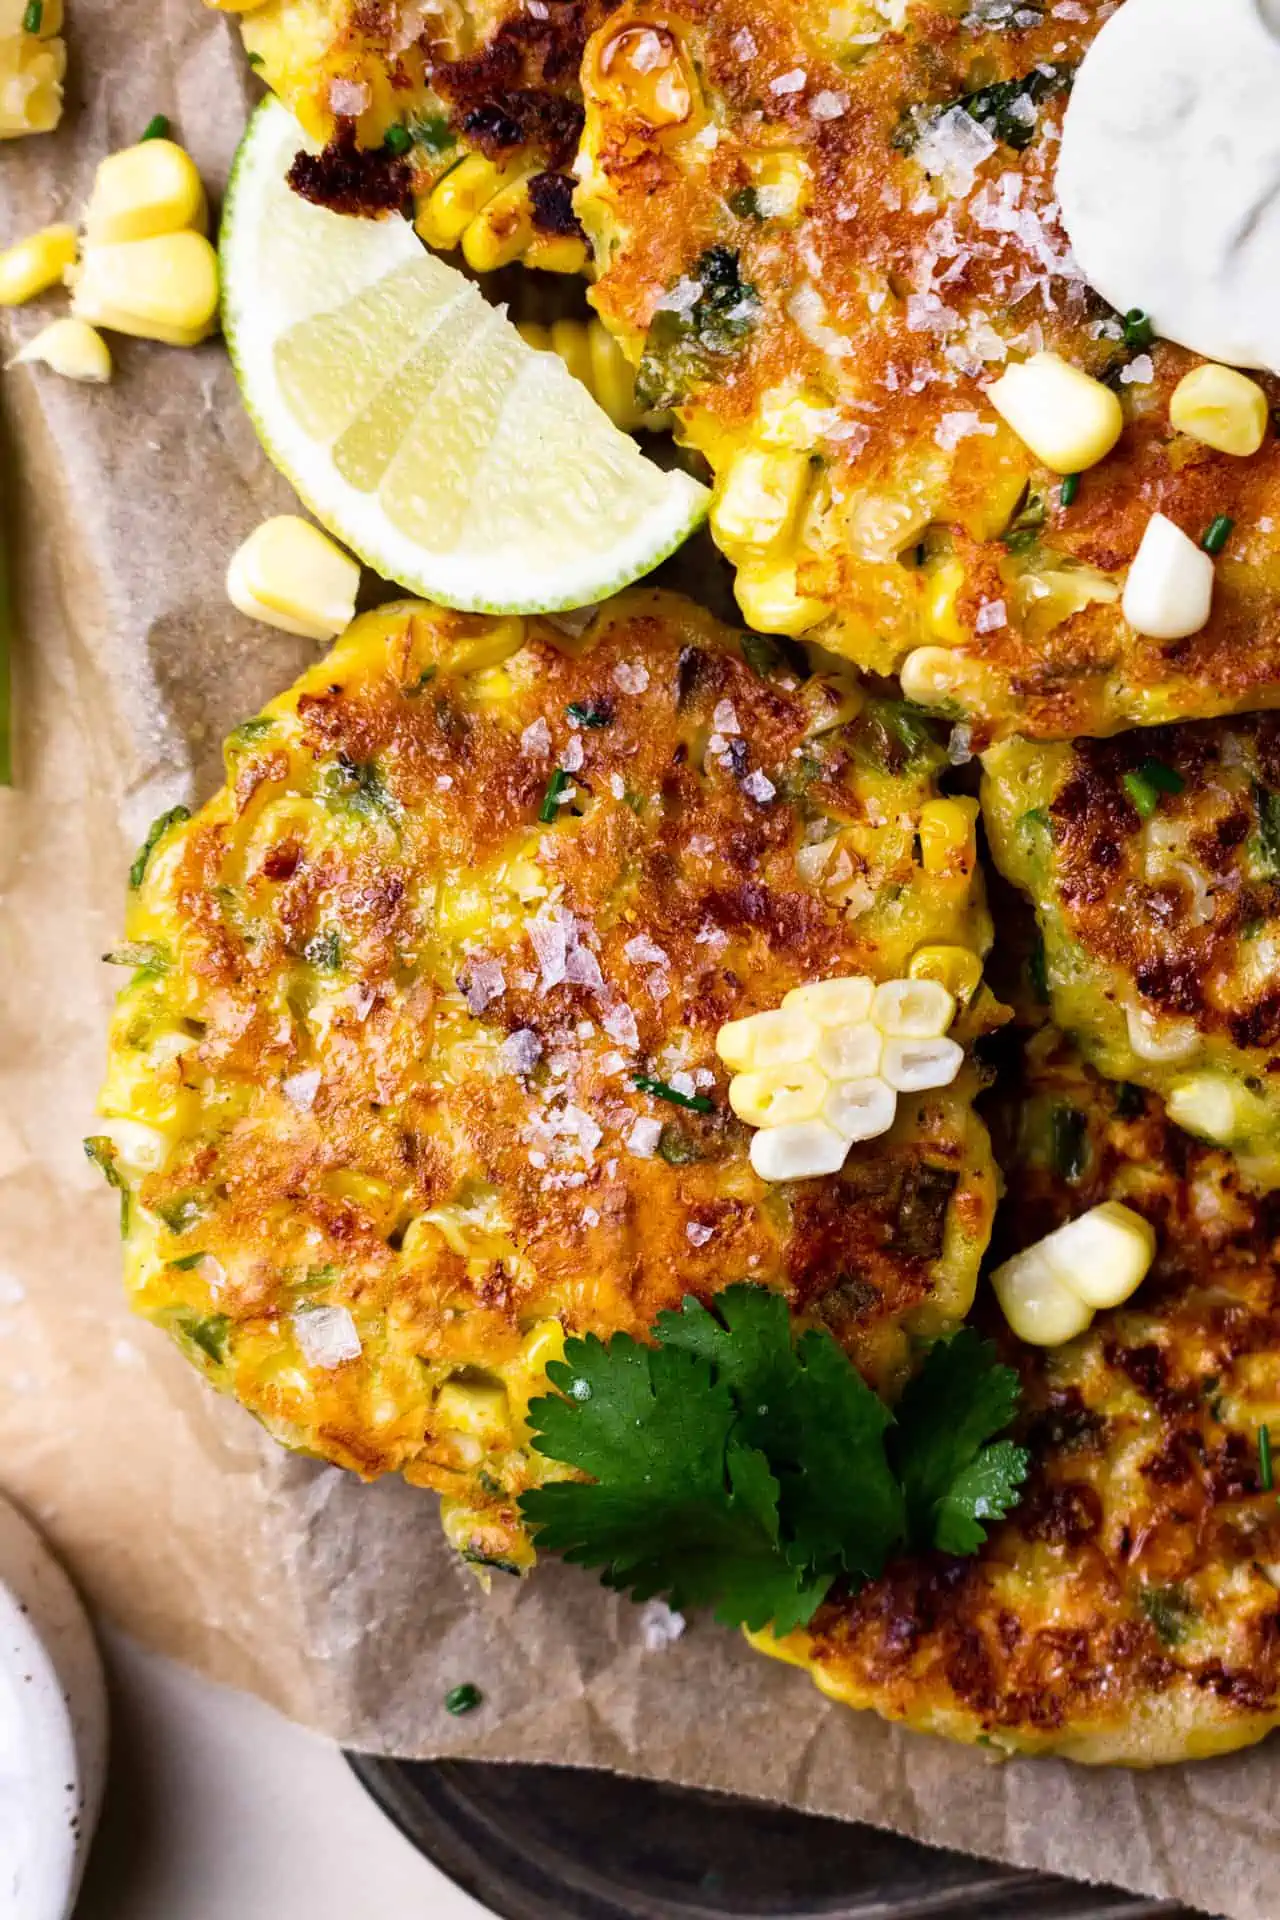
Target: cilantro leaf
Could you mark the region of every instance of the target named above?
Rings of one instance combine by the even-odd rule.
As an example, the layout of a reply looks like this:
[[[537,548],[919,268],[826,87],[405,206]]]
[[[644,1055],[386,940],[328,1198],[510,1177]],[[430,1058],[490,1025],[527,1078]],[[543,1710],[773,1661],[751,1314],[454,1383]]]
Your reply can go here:
[[[979,1520],[1002,1517],[1013,1505],[1029,1464],[1026,1451],[1007,1442],[996,1448],[986,1445],[1010,1423],[1019,1400],[1019,1381],[1015,1370],[998,1363],[994,1347],[966,1327],[949,1339],[937,1342],[898,1403],[892,1450],[904,1491],[909,1538],[920,1549],[935,1545],[949,1552],[972,1552],[986,1537]],[[946,1544],[963,1536],[972,1543],[964,1547]]]
[[[737,1418],[732,1396],[698,1356],[670,1347],[646,1348],[622,1334],[606,1345],[594,1336],[567,1342],[564,1363],[552,1363],[547,1375],[566,1397],[547,1396],[531,1403],[528,1416],[538,1450],[594,1476],[595,1485],[560,1482],[530,1492],[521,1500],[524,1515],[538,1530],[539,1544],[578,1564],[603,1566],[605,1583],[641,1600],[666,1591],[676,1607],[715,1603],[717,1619],[760,1629],[772,1619],[794,1625],[811,1616],[828,1583],[808,1580],[786,1561],[779,1546],[778,1488],[764,1456],[730,1437]]]

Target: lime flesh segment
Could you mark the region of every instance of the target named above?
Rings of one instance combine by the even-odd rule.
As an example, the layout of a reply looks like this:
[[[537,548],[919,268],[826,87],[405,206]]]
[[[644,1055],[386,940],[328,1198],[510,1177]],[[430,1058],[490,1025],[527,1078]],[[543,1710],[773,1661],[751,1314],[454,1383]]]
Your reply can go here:
[[[493,612],[551,611],[589,604],[649,572],[704,519],[710,495],[687,474],[660,471],[611,422],[555,355],[534,351],[464,276],[425,249],[400,217],[371,221],[336,216],[293,195],[284,176],[306,137],[281,103],[268,99],[251,120],[233,172],[222,228],[224,329],[244,397],[265,448],[319,520],[383,576],[449,606]]]

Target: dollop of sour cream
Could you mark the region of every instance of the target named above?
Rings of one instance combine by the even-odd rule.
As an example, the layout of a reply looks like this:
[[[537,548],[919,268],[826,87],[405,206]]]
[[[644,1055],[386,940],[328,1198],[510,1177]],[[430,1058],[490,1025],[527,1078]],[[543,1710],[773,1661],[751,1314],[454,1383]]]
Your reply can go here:
[[[1065,120],[1057,178],[1058,200],[1076,261],[1085,278],[1118,310],[1144,309],[1162,336],[1227,365],[1280,370],[1280,0],[1125,0],[1094,41],[1077,74]]]

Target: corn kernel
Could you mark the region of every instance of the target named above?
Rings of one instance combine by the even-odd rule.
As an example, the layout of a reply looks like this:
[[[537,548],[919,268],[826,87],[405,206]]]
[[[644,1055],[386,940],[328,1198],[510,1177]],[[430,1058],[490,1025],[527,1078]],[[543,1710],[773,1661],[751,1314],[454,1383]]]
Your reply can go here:
[[[508,1396],[504,1385],[496,1381],[448,1381],[438,1391],[433,1410],[433,1425],[439,1428],[468,1434],[489,1444],[499,1443],[512,1437]]]
[[[227,595],[243,615],[292,634],[320,641],[333,639],[352,622],[360,576],[360,566],[317,528],[295,516],[279,516],[263,523],[247,538],[234,555],[227,573]]]
[[[824,602],[800,593],[797,583],[797,570],[794,564],[769,564],[761,562],[740,567],[735,580],[735,597],[749,625],[761,632],[794,636],[804,633],[824,617],[828,609]]]
[[[817,1066],[833,1080],[862,1080],[879,1074],[884,1045],[883,1037],[877,1028],[869,1021],[832,1028],[823,1033],[815,1057]]]
[[[803,210],[809,195],[811,176],[808,166],[798,155],[784,152],[771,152],[749,158],[748,162],[757,213],[762,219],[793,224]]]
[[[1120,1202],[1104,1202],[1064,1225],[1039,1244],[1054,1268],[1090,1307],[1096,1310],[1115,1308],[1131,1297],[1149,1271],[1156,1253],[1156,1235],[1149,1221]]]
[[[918,828],[923,869],[930,874],[958,873],[967,877],[976,863],[976,825],[977,805],[975,801],[941,798],[926,802],[921,810]]]
[[[791,529],[800,510],[812,471],[808,456],[802,452],[786,453],[749,449],[737,455],[720,478],[710,515],[713,532],[722,545],[733,552],[745,547],[762,552],[782,540]]]
[[[478,272],[490,272],[518,261],[526,252],[534,233],[532,211],[527,178],[519,178],[492,196],[480,214],[464,228],[461,241],[462,253],[468,265]]]
[[[0,253],[0,306],[13,306],[26,303],[60,282],[77,257],[77,238],[74,228],[68,225],[54,225],[36,232]]]
[[[891,1128],[896,1117],[897,1099],[894,1090],[878,1075],[863,1079],[844,1081],[830,1088],[822,1109],[823,1119],[848,1143],[859,1142],[881,1136]]]
[[[955,653],[944,647],[924,647],[913,650],[901,664],[900,680],[904,697],[929,708],[952,703],[963,694],[972,677],[966,669],[966,662]]]
[[[964,1050],[952,1039],[940,1037],[920,1040],[892,1038],[885,1042],[880,1070],[885,1080],[898,1092],[911,1093],[951,1085],[963,1064]]]
[[[545,1373],[546,1368],[552,1361],[563,1360],[566,1335],[564,1328],[559,1320],[552,1318],[538,1322],[525,1339],[520,1355],[521,1363],[530,1373]]]
[[[1125,1015],[1129,1042],[1134,1052],[1143,1060],[1154,1064],[1177,1063],[1188,1060],[1200,1051],[1201,1041],[1194,1023],[1180,1020],[1161,1020],[1144,1009],[1126,1008]]]
[[[791,1065],[811,1058],[818,1044],[819,1030],[814,1020],[800,1010],[784,1007],[725,1024],[719,1031],[716,1043],[718,1055],[733,1071]]]
[[[1029,1345],[1048,1347],[1060,1346],[1084,1333],[1093,1320],[1093,1309],[1059,1277],[1038,1247],[1032,1247],[996,1268],[991,1275],[991,1284],[1004,1316],[1015,1335]]]
[[[430,246],[445,250],[457,246],[469,225],[496,194],[522,174],[517,160],[502,166],[478,154],[469,154],[441,178],[419,210],[416,223],[417,231]]]
[[[99,165],[85,216],[86,246],[122,243],[186,229],[206,231],[208,201],[192,158],[174,142],[159,137],[108,156]]]
[[[763,444],[809,453],[820,440],[840,424],[840,414],[827,397],[815,388],[781,385],[767,390],[761,397],[758,410],[758,433]]]
[[[876,989],[871,1016],[883,1034],[889,1037],[915,1039],[933,1039],[945,1034],[954,1016],[956,1004],[953,995],[938,980],[889,980]]]
[[[586,336],[589,357],[588,386],[613,423],[627,432],[643,425],[657,426],[669,420],[669,415],[648,414],[638,406],[635,394],[635,371],[618,342],[599,319],[594,317],[587,323]],[[558,326],[552,328],[553,343],[560,352]]]
[[[730,1082],[729,1099],[734,1113],[747,1124],[760,1128],[777,1127],[815,1118],[819,1114],[828,1084],[825,1076],[812,1062],[802,1061],[792,1065],[758,1069],[736,1075]]]
[[[1161,640],[1183,639],[1202,630],[1210,618],[1215,576],[1213,559],[1161,512],[1151,516],[1129,571],[1122,602],[1123,616],[1136,633]]]
[[[812,983],[789,991],[781,1002],[783,1010],[794,1010],[807,1016],[823,1029],[865,1022],[870,1016],[874,993],[874,983],[864,976],[850,976]]]
[[[1175,429],[1225,454],[1246,458],[1258,452],[1265,438],[1269,417],[1268,398],[1258,383],[1236,369],[1208,362],[1187,373],[1175,389],[1170,402],[1170,420]]]
[[[517,615],[494,619],[485,626],[457,641],[449,650],[444,664],[446,672],[466,674],[481,673],[513,657],[524,646],[526,635],[525,621]],[[351,624],[349,615],[342,625]]]
[[[591,259],[586,242],[577,234],[549,234],[535,230],[524,259],[525,266],[542,271],[570,275],[580,275],[586,272]]]
[[[103,1121],[100,1130],[116,1147],[119,1167],[122,1172],[135,1176],[162,1171],[166,1165],[174,1142],[162,1129],[129,1119],[117,1117]]]
[[[1258,1105],[1245,1088],[1228,1077],[1204,1071],[1175,1082],[1167,1097],[1167,1114],[1178,1126],[1193,1134],[1226,1145],[1256,1130],[1259,1117]]]
[[[861,712],[865,703],[865,696],[856,682],[841,675],[809,675],[800,688],[801,704],[809,717],[805,729],[805,739],[811,739],[848,724]]]
[[[929,579],[925,616],[930,631],[945,646],[957,646],[965,643],[970,636],[958,618],[957,603],[966,581],[965,565],[957,558],[951,557],[940,564]]]
[[[987,398],[993,407],[1043,464],[1063,475],[1085,471],[1102,461],[1119,441],[1124,422],[1120,401],[1111,389],[1053,353],[1038,353],[1026,362],[1013,365],[988,389]]]
[[[759,1176],[766,1181],[779,1182],[835,1174],[843,1166],[848,1148],[848,1139],[821,1120],[811,1120],[792,1125],[762,1130],[753,1136],[750,1152],[751,1164]]]
[[[981,983],[983,969],[981,959],[968,949],[957,945],[936,944],[924,946],[916,951],[909,964],[908,973],[913,980],[936,980],[949,990],[960,1004],[967,1003]]]
[[[63,377],[90,384],[107,384],[112,377],[112,362],[109,350],[101,335],[85,322],[71,318],[63,318],[42,329],[14,358],[10,364],[41,363]]]
[[[205,235],[185,231],[129,242],[88,248],[75,278],[72,309],[75,316],[113,331],[183,347],[194,346],[215,330],[218,316],[219,290],[217,254]]]
[[[0,33],[0,140],[53,131],[61,119],[63,100],[62,86],[66,69],[66,44],[59,38],[51,37],[56,30],[49,22],[61,23],[61,6],[46,0],[39,35],[22,31]]]

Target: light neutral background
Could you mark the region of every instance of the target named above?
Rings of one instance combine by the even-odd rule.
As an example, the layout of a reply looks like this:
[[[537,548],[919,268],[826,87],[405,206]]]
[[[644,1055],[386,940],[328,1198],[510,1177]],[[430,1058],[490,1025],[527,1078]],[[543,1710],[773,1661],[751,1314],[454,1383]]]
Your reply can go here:
[[[216,1687],[117,1636],[106,1639],[114,1718],[112,1756],[106,1808],[75,1920],[302,1920],[483,1920],[487,1911],[443,1879],[402,1837],[359,1786],[336,1747],[293,1725],[247,1695]]]

